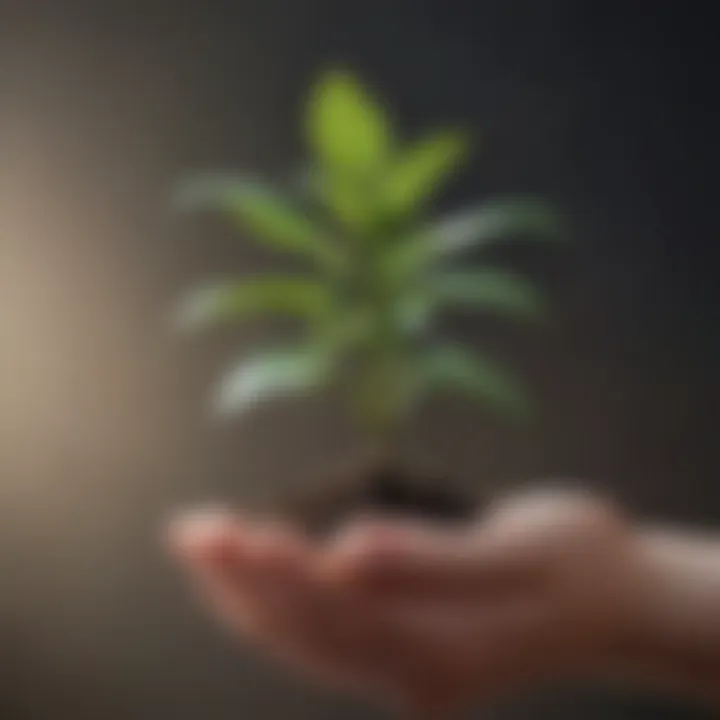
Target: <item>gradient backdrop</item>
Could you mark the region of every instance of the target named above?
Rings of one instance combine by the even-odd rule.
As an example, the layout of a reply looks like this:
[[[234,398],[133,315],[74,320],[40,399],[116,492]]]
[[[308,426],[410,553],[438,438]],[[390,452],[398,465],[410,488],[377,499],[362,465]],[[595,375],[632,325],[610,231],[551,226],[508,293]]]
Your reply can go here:
[[[391,99],[408,133],[445,120],[468,120],[481,130],[481,155],[448,195],[448,204],[499,191],[538,191],[568,208],[578,241],[570,250],[516,249],[509,259],[546,283],[556,306],[556,324],[545,336],[463,317],[450,322],[461,337],[477,337],[527,375],[543,408],[542,423],[528,435],[512,433],[482,413],[447,402],[434,404],[416,427],[415,444],[467,482],[497,488],[540,476],[579,478],[615,493],[638,512],[672,520],[712,524],[720,521],[720,456],[716,434],[720,394],[717,268],[718,54],[710,7],[698,2],[625,3],[594,0],[243,0],[165,1],[0,0],[0,717],[4,720],[202,720],[367,717],[373,714],[317,693],[224,638],[200,615],[158,546],[159,529],[171,510],[193,501],[249,502],[310,477],[349,445],[331,401],[262,412],[249,424],[212,429],[202,413],[210,381],[253,334],[181,342],[168,331],[168,317],[176,294],[190,284],[231,266],[250,273],[273,262],[210,220],[178,221],[167,208],[172,185],[193,170],[246,167],[283,177],[302,157],[297,115],[306,85],[327,62],[346,62]],[[640,698],[576,691],[523,699],[495,711],[498,718],[694,717],[688,709]]]

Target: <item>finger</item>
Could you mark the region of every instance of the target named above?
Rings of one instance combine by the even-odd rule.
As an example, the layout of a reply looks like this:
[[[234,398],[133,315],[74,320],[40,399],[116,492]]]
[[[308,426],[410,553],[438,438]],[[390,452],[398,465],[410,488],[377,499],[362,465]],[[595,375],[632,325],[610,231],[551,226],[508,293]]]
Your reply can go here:
[[[235,571],[223,568],[213,581],[213,603],[217,611],[277,659],[330,686],[350,692],[368,692],[388,699],[409,693],[408,688],[423,688],[425,692],[437,678],[427,672],[438,656],[438,647],[427,637],[355,594],[329,587],[313,572],[311,563],[267,562],[267,547],[262,558],[251,553],[240,562],[241,568]]]
[[[227,593],[223,579],[228,573],[233,572],[236,561],[236,537],[237,524],[234,517],[225,511],[210,510],[187,513],[173,520],[168,530],[167,539],[169,547],[189,577],[195,592],[205,604],[210,607],[218,620],[234,629],[243,629],[244,608],[240,604],[239,599]]]
[[[552,489],[546,486],[514,495],[496,503],[490,510],[484,526],[486,531],[493,531],[506,536],[521,534],[531,528],[535,544],[554,552],[567,546],[569,541],[578,538],[590,538],[599,534],[603,536],[611,529],[620,529],[626,522],[621,510],[610,500],[601,495],[584,490]]]
[[[165,532],[165,542],[170,551],[183,563],[191,563],[217,559],[227,552],[229,545],[233,543],[234,532],[240,520],[224,508],[208,508],[185,513],[172,519]]]
[[[241,527],[234,519],[223,515],[205,513],[185,520],[175,534],[176,542],[202,594],[222,621],[272,652],[276,656],[312,674],[345,686],[371,684],[371,678],[382,677],[384,681],[399,674],[409,675],[410,658],[418,658],[417,648],[402,649],[409,639],[398,637],[399,633],[390,618],[382,618],[351,596],[323,586],[313,574],[308,563],[303,564],[301,543],[288,532],[276,527],[260,526]],[[392,669],[386,666],[394,649],[402,656]]]
[[[249,636],[252,626],[252,604],[249,600],[256,585],[262,581],[263,575],[273,570],[277,571],[299,560],[302,550],[300,539],[292,536],[282,528],[250,523],[225,511],[202,511],[183,516],[172,523],[168,534],[170,546],[189,573],[197,590],[224,624]]]
[[[513,540],[480,530],[443,530],[415,525],[365,522],[352,526],[336,540],[325,555],[324,570],[329,577],[358,591],[378,597],[477,602],[521,590],[528,590],[545,579],[547,568],[525,534],[518,534]]]
[[[442,633],[438,638],[374,605],[354,592],[327,585],[321,574],[312,571],[311,552],[297,539],[275,529],[243,526],[234,518],[205,516],[183,526],[175,544],[188,563],[205,598],[223,621],[297,669],[340,689],[375,693],[389,701],[427,705],[436,704],[446,697],[456,675],[442,642]]]

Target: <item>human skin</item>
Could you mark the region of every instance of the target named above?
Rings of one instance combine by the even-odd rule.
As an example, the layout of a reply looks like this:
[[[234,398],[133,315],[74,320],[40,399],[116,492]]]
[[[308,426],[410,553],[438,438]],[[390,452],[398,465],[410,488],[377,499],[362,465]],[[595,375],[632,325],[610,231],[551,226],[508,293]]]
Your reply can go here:
[[[180,515],[170,529],[170,544],[214,614],[241,637],[272,653],[276,658],[330,688],[359,693],[393,705],[417,717],[438,718],[469,705],[488,704],[549,682],[592,681],[631,684],[720,706],[720,538],[699,538],[688,533],[646,527],[629,519],[613,504],[590,494],[539,489],[497,503],[474,524],[446,529],[424,523],[364,519],[321,543],[312,543],[292,528],[219,510]]]

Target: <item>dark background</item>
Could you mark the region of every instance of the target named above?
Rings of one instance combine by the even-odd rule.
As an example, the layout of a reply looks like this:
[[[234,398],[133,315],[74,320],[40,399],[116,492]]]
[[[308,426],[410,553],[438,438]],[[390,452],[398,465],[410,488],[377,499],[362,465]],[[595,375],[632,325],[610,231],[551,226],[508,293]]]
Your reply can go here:
[[[556,304],[555,326],[542,337],[474,320],[455,319],[458,333],[484,340],[527,375],[545,411],[533,433],[515,434],[474,410],[438,404],[417,426],[416,441],[457,476],[495,488],[538,477],[578,478],[615,493],[640,514],[681,522],[716,524],[720,519],[720,459],[715,436],[718,397],[717,180],[717,54],[711,4],[532,0],[433,0],[353,1],[305,0],[34,2],[0,0],[0,718],[11,720],[149,718],[350,717],[346,704],[314,692],[227,640],[199,614],[158,546],[159,529],[170,512],[183,504],[225,499],[244,503],[309,476],[343,451],[348,439],[329,402],[260,413],[252,424],[222,429],[207,425],[202,405],[213,377],[240,345],[233,336],[181,344],[167,329],[167,317],[178,291],[229,266],[252,271],[269,261],[213,223],[179,221],[168,210],[168,196],[175,181],[195,169],[246,167],[283,177],[302,158],[297,116],[306,86],[327,62],[347,63],[390,99],[408,133],[445,120],[468,120],[483,131],[478,161],[449,193],[448,203],[500,191],[536,191],[564,205],[573,220],[576,244],[568,250],[516,249],[511,260],[546,283]],[[646,698],[574,692],[518,700],[497,712],[513,717],[692,717],[691,710]]]

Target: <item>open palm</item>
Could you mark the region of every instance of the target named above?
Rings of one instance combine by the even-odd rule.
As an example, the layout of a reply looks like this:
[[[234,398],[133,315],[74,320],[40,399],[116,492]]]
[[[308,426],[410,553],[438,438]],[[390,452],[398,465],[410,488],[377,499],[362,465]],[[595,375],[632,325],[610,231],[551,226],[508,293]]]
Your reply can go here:
[[[618,654],[633,624],[640,577],[633,537],[619,516],[606,502],[573,494],[544,492],[520,497],[499,506],[473,527],[444,531],[418,524],[368,523],[354,525],[323,546],[314,546],[285,528],[255,524],[225,513],[182,521],[173,529],[173,542],[218,616],[243,636],[331,687],[373,695],[430,716],[476,701],[491,702],[506,693],[549,680],[596,672],[598,659]]]

